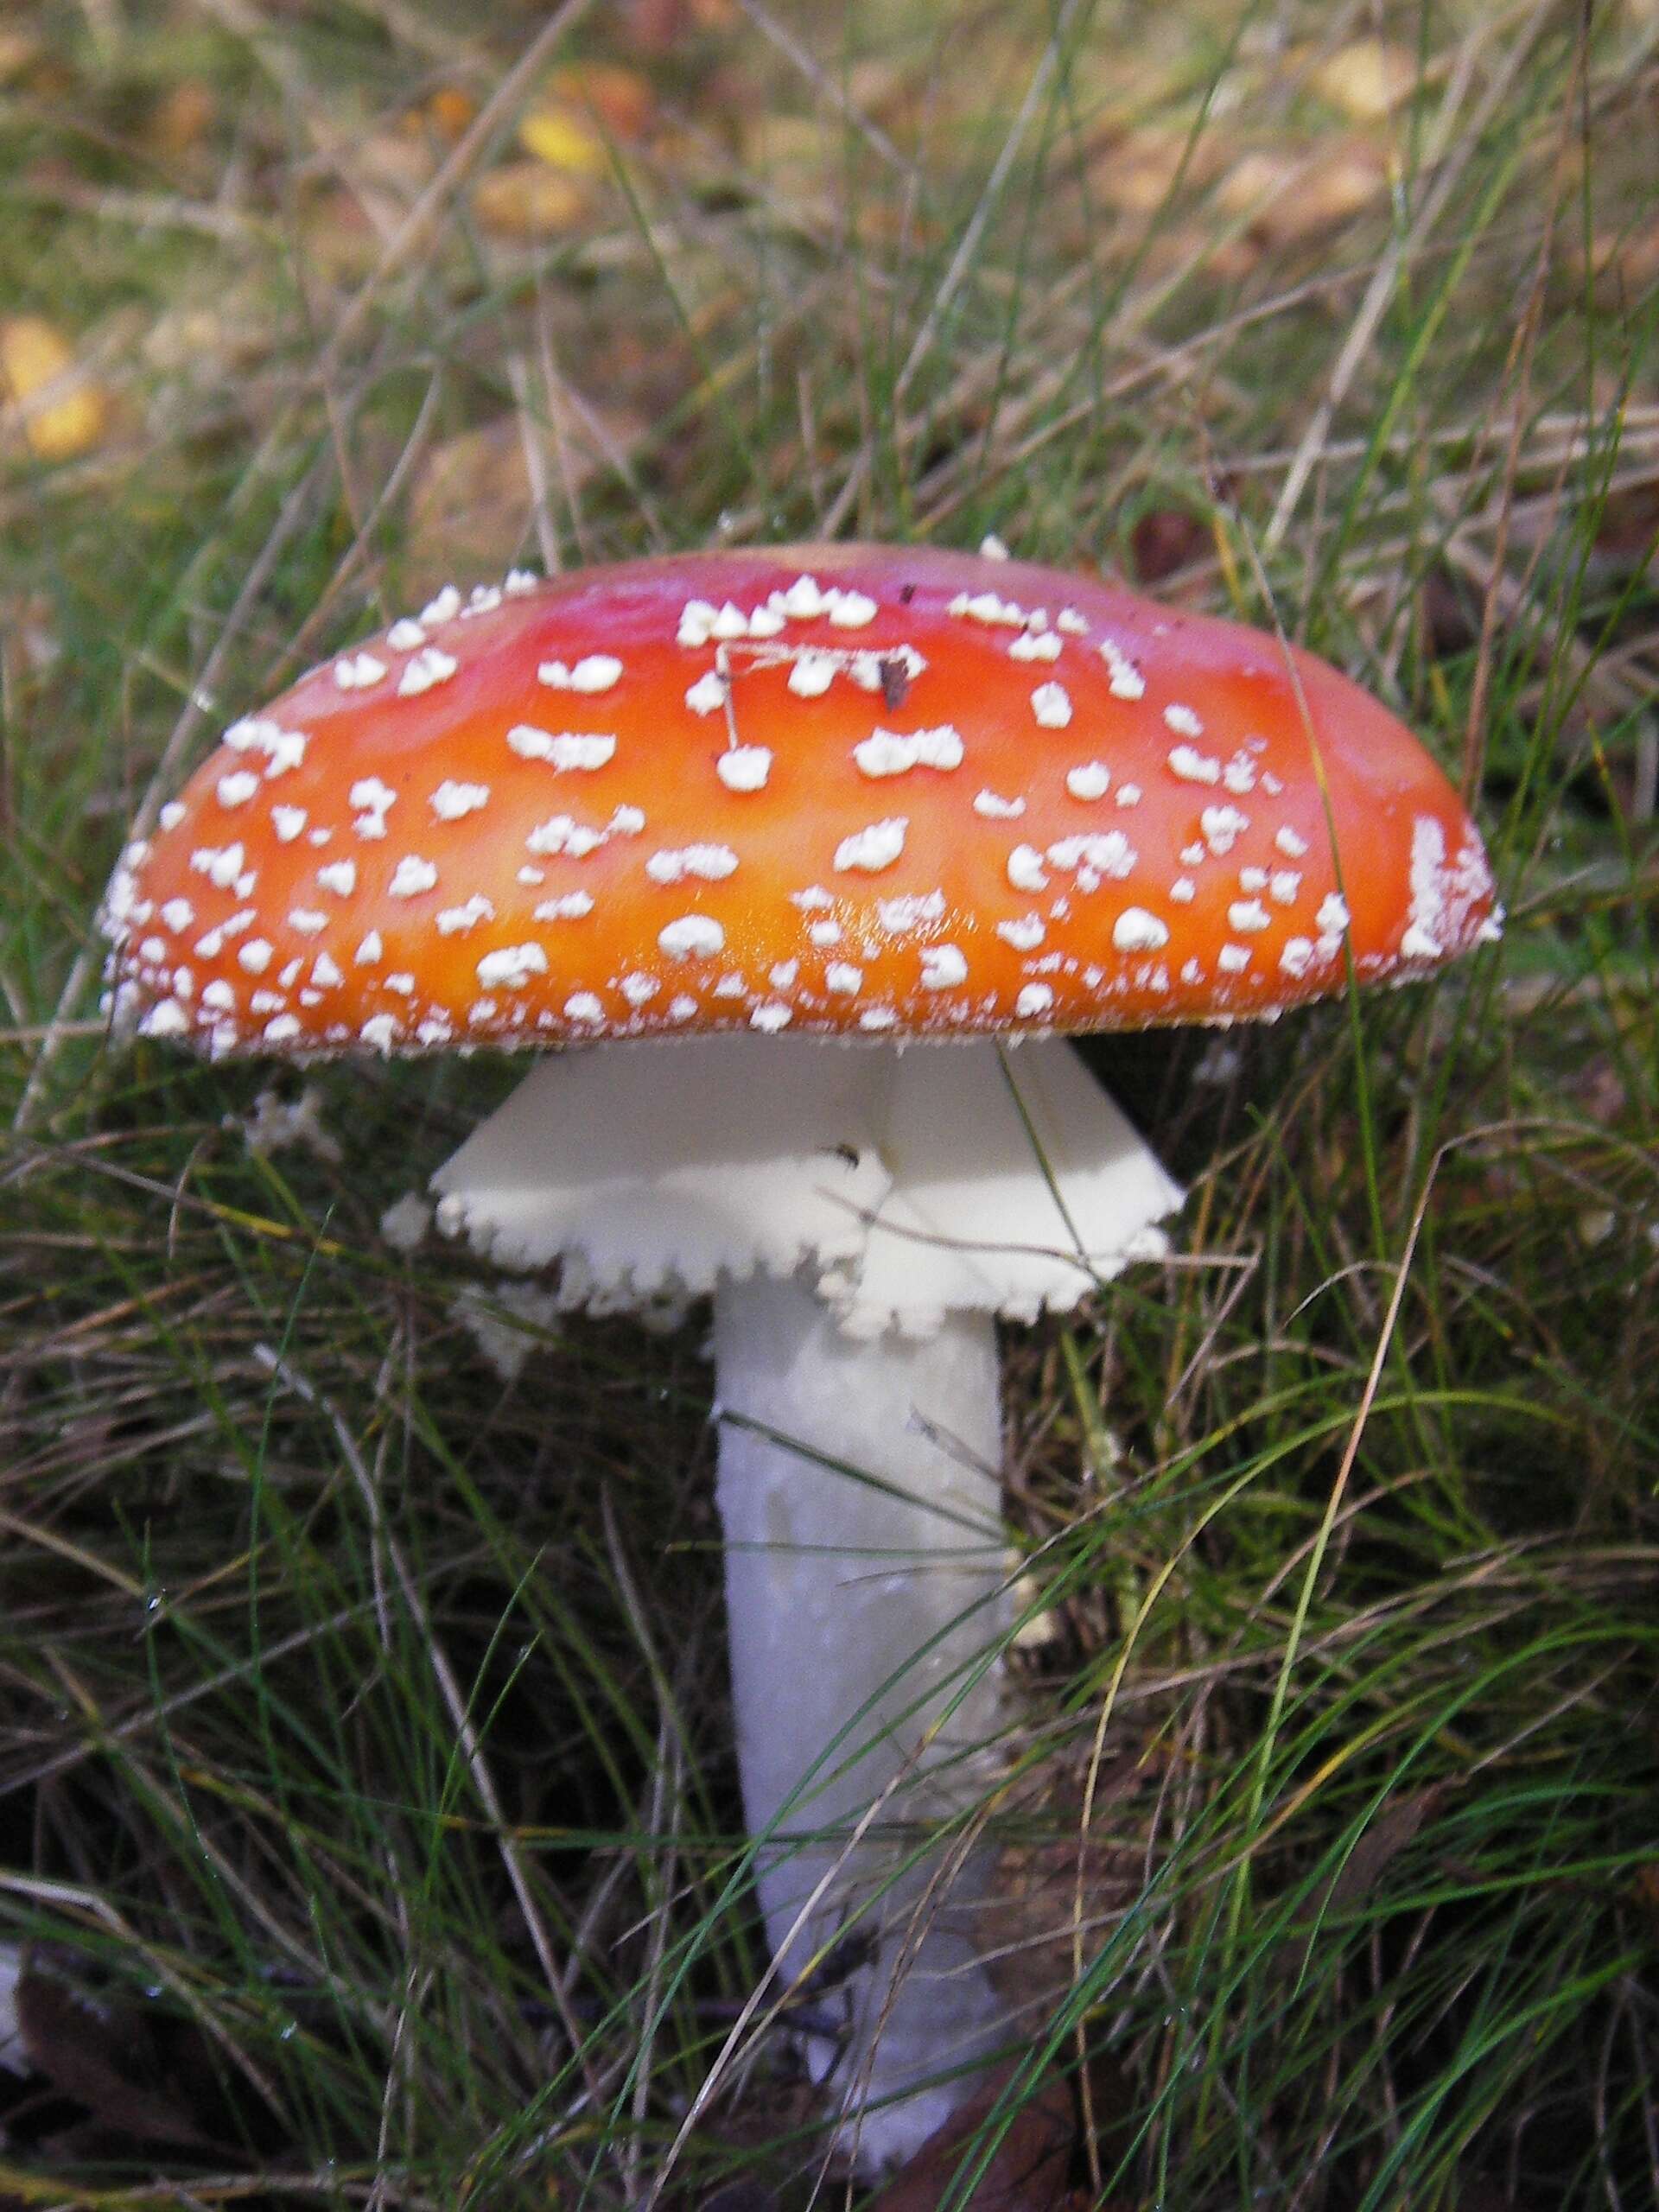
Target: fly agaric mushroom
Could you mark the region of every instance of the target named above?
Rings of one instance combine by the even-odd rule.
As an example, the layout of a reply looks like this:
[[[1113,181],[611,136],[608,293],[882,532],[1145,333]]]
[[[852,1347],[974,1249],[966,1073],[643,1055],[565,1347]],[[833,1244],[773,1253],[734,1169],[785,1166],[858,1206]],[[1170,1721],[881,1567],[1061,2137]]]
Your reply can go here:
[[[904,1830],[974,1803],[1001,1717],[995,1655],[1011,1622],[999,1522],[998,1318],[1069,1309],[1129,1259],[1158,1252],[1177,1188],[1059,1040],[1061,1032],[1269,1016],[1346,983],[1420,977],[1499,926],[1479,837],[1443,775],[1403,726],[1327,664],[1263,635],[1046,569],[935,551],[845,545],[685,556],[438,597],[240,722],[118,868],[105,906],[119,1018],[219,1054],[561,1046],[435,1176],[442,1224],[512,1267],[559,1261],[569,1304],[626,1307],[671,1290],[714,1294],[719,1470],[740,1761],[766,1929],[785,1976],[820,1957],[855,1904],[876,1933],[841,1986],[849,2031],[830,2063],[871,2165],[914,2147],[963,2092],[946,2080],[1007,2031],[974,1939],[975,1859],[918,1943],[906,1932],[926,1879],[848,1829]],[[652,1037],[682,1039],[674,1053],[567,1049]]]

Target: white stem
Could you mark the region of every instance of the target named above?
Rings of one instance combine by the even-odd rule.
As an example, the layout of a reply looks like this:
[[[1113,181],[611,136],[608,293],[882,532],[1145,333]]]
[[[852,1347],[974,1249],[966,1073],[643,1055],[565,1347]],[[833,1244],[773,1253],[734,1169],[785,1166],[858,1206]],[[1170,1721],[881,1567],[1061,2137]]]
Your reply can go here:
[[[816,2070],[833,2076],[856,2126],[859,2162],[870,2169],[912,2152],[971,2089],[971,2064],[1007,2035],[1006,2016],[981,1960],[974,1924],[988,1853],[970,1847],[959,1865],[941,1851],[897,1873],[931,1826],[978,1802],[993,1779],[1003,1694],[998,1649],[1013,1619],[1000,1508],[1001,1426],[995,1324],[985,1314],[955,1315],[927,1341],[851,1342],[808,1286],[762,1279],[720,1287],[715,1316],[721,1506],[740,1764],[748,1829],[771,1839],[757,1862],[760,1898],[785,1986],[846,1938],[814,1986],[810,2014],[836,2016],[839,2039],[810,2045]],[[847,1839],[874,1804],[876,1814],[860,1840]],[[907,2094],[960,2067],[962,2077]]]
[[[508,1267],[563,1262],[562,1300],[602,1309],[646,1305],[661,1294],[712,1291],[721,1430],[720,1477],[741,1767],[749,1824],[768,1838],[758,1865],[762,1905],[785,1979],[802,1974],[852,1916],[874,1953],[823,1996],[846,2012],[845,2038],[817,2054],[858,2122],[860,2161],[869,2170],[915,2149],[966,2091],[966,2082],[908,2095],[912,2083],[970,2064],[1005,2032],[973,1923],[988,1858],[971,1850],[954,1878],[929,1889],[944,1849],[893,1878],[893,1869],[939,1820],[973,1807],[989,1784],[983,1746],[1000,1728],[997,1669],[969,1678],[1006,1635],[995,1319],[1068,1310],[1129,1261],[1166,1249],[1158,1224],[1181,1196],[1147,1146],[1060,1040],[859,1051],[824,1039],[735,1035],[549,1058],[436,1174],[440,1221]],[[849,1852],[842,1840],[880,1799],[872,1834]],[[826,1830],[832,1840],[785,1844],[782,1838]]]

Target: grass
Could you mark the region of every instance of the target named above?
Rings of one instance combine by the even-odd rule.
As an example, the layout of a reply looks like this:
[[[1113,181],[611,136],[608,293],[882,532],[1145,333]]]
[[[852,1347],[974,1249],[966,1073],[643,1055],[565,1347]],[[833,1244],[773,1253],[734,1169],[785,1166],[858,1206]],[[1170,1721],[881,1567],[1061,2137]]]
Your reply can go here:
[[[1655,531],[1659,519],[1659,231],[1649,148],[1659,30],[1649,6],[1120,7],[690,7],[659,52],[651,10],[524,9],[86,3],[10,17],[0,48],[0,299],[63,332],[103,408],[97,435],[54,455],[0,431],[1,990],[0,1926],[97,1993],[140,2092],[112,2120],[109,2082],[11,2120],[0,2202],[700,2205],[728,2183],[804,2202],[818,2165],[809,2107],[766,2044],[677,2139],[762,1957],[743,1896],[697,1330],[651,1340],[616,1323],[530,1327],[518,1379],[504,1382],[457,1308],[458,1255],[398,1255],[378,1224],[515,1078],[485,1061],[315,1071],[336,1154],[251,1147],[242,1126],[266,1072],[103,1046],[92,913],[128,819],[203,753],[223,720],[445,580],[681,545],[857,532],[970,545],[994,528],[1026,556],[1114,569],[1307,639],[1404,712],[1476,801],[1512,916],[1505,944],[1425,988],[1224,1039],[1123,1038],[1090,1049],[1192,1191],[1173,1263],[1008,1344],[1011,1508],[1033,1579],[1015,1777],[999,1804],[1001,1947],[1035,2024],[1010,2111],[1052,2063],[1077,2082],[1089,2122],[1074,2178],[1116,2206],[1635,2207],[1659,2195],[1659,1491]],[[581,61],[603,119],[577,103],[539,164],[514,133],[553,68]],[[1380,28],[1400,73],[1386,112],[1366,112],[1364,39]]]

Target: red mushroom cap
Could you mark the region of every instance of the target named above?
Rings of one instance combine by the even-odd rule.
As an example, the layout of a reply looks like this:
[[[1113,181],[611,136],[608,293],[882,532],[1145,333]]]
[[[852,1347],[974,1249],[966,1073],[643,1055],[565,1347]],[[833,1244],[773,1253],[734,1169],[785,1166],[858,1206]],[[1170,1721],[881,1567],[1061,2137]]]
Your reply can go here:
[[[1325,662],[1249,628],[1162,607],[1074,575],[935,550],[853,545],[733,551],[651,560],[439,598],[298,683],[260,716],[239,721],[118,871],[105,909],[123,1001],[150,1033],[192,1036],[215,1051],[421,1050],[464,1039],[506,1045],[741,1027],[893,1035],[1103,1028],[1267,1014],[1342,987],[1346,937],[1360,980],[1419,976],[1497,929],[1491,878],[1478,836],[1447,780],[1405,727]]]

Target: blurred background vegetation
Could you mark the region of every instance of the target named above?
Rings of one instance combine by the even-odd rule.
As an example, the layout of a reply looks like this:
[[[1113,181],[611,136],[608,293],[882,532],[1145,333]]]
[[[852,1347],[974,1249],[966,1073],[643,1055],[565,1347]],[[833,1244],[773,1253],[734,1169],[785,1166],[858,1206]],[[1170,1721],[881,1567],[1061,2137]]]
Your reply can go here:
[[[204,1069],[160,1046],[105,1049],[92,913],[127,822],[176,785],[232,715],[442,584],[699,544],[858,534],[1013,550],[1287,629],[1410,718],[1476,805],[1511,911],[1507,941],[1433,986],[1226,1038],[1105,1039],[1089,1052],[1193,1190],[1169,1267],[1142,1270],[1076,1320],[1011,1336],[1010,1517],[1030,1578],[994,1937],[1022,2035],[979,2139],[911,2177],[914,2204],[1533,2208],[1659,2202],[1659,1039],[1654,1014],[1659,738],[1659,12],[1650,0],[862,1],[569,1],[46,0],[0,11],[0,2204],[797,2205],[836,2179],[784,2038],[759,2021],[702,2091],[761,1958],[741,1886],[698,1325],[649,1342],[379,1227],[514,1078],[508,1063]]]

